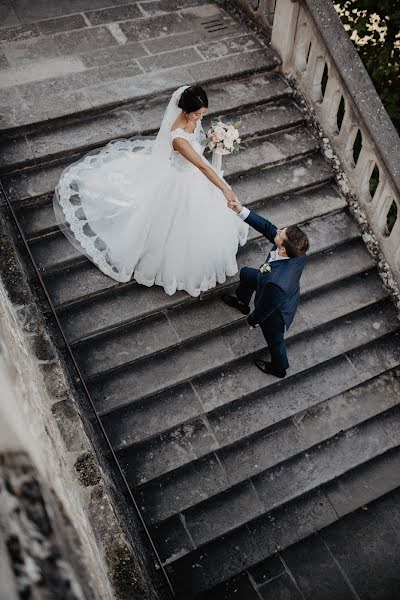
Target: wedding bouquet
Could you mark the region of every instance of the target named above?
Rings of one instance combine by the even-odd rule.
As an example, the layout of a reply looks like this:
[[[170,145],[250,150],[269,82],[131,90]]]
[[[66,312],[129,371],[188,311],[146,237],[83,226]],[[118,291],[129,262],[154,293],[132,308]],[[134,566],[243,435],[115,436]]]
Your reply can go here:
[[[220,120],[213,123],[206,133],[207,137],[204,143],[209,150],[217,155],[227,155],[232,153],[235,151],[239,151],[241,139],[237,127],[239,126],[239,122],[232,124],[226,124]]]

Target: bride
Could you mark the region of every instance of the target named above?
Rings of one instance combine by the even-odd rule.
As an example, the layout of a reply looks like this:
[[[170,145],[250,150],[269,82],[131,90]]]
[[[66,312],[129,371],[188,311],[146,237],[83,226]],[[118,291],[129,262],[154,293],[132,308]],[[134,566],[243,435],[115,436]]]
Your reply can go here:
[[[54,207],[58,224],[71,243],[104,273],[119,282],[128,282],[132,276],[140,284],[162,286],[167,294],[172,295],[178,290],[183,290],[195,297],[238,272],[236,256],[238,245],[245,244],[249,228],[226,204],[237,197],[228,184],[203,155],[205,133],[200,123],[208,108],[207,94],[199,85],[181,87],[172,94],[156,139],[114,140],[101,149],[90,153],[63,171],[54,196]]]

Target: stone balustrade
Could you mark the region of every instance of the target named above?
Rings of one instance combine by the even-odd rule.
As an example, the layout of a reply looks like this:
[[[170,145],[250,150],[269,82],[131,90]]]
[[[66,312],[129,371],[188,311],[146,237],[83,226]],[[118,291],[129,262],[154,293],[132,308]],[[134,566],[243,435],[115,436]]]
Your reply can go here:
[[[283,73],[294,77],[301,93],[314,110],[321,127],[338,157],[348,178],[351,189],[364,212],[396,279],[400,284],[400,139],[378,96],[372,83],[330,0],[237,0],[238,4],[248,12],[271,36],[271,44],[281,57]]]

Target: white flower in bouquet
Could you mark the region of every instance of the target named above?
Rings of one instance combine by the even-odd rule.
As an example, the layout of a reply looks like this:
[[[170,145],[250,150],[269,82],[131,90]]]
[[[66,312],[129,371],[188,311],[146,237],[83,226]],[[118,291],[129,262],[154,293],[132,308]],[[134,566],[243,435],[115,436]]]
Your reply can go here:
[[[221,121],[214,122],[207,132],[207,137],[204,142],[206,149],[208,149],[216,154],[223,155],[227,155],[239,150],[241,141],[237,127],[238,127],[239,123],[231,124],[227,124]]]

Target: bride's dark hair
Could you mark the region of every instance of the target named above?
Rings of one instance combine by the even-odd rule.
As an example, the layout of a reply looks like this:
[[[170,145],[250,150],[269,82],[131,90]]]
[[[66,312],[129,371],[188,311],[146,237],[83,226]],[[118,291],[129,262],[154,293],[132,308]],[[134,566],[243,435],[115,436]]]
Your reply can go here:
[[[207,94],[201,86],[197,85],[192,85],[194,86],[190,86],[184,90],[180,98],[178,105],[179,108],[188,113],[197,111],[201,108],[208,108],[208,101]]]

